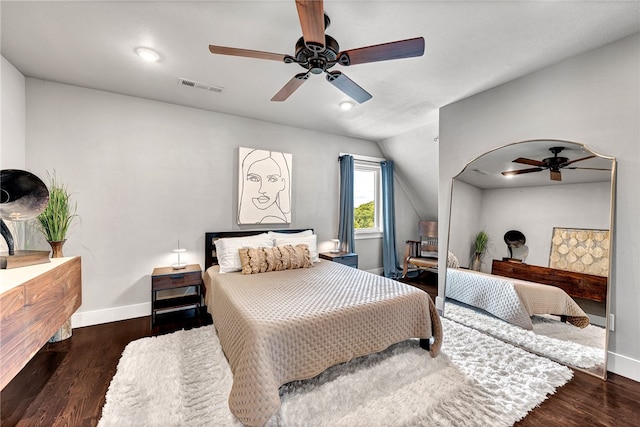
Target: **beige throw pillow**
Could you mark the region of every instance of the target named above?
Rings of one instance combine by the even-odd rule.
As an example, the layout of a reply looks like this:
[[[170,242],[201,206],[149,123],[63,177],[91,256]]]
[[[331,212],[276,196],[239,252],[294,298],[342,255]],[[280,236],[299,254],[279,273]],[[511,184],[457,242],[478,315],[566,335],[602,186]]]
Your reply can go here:
[[[282,245],[274,247],[246,248],[241,248],[238,250],[242,268],[242,274],[254,274],[273,271],[280,271],[290,269],[307,268],[312,267],[311,256],[307,244],[298,244],[296,245]]]

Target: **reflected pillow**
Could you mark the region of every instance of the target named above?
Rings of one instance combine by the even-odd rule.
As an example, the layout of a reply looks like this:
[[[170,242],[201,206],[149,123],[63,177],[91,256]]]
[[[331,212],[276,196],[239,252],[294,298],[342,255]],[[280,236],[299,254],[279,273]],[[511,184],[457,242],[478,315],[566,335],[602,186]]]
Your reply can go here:
[[[457,258],[453,253],[449,252],[448,251],[447,266],[447,267],[454,268],[459,268],[459,262]]]

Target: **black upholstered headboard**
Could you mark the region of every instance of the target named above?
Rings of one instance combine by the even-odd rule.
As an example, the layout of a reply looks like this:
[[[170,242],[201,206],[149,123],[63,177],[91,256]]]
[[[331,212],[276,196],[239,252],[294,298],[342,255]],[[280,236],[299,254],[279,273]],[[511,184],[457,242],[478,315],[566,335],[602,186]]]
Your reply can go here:
[[[217,265],[218,261],[216,253],[215,240],[220,238],[237,237],[242,237],[260,234],[270,231],[281,233],[295,233],[307,230],[314,230],[310,228],[306,228],[302,229],[291,229],[269,230],[241,230],[217,232],[205,232],[205,261],[204,272],[213,265]]]

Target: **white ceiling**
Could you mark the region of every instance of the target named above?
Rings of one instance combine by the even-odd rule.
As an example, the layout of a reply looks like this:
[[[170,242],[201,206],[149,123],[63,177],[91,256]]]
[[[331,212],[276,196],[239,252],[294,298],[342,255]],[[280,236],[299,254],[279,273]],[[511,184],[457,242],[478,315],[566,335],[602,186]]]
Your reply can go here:
[[[425,53],[422,57],[343,67],[335,66],[373,95],[373,99],[344,113],[337,104],[348,98],[320,76],[314,75],[284,103],[270,102],[271,98],[300,68],[297,64],[209,54],[208,45],[213,44],[293,55],[295,41],[302,35],[294,0],[273,1],[160,1],[75,1],[71,2],[1,1],[1,54],[27,76],[326,132],[378,140],[397,135],[437,120],[437,108],[562,60],[640,31],[640,7],[638,1],[467,1],[325,1],[325,11],[333,21],[327,32],[337,40],[343,50],[420,36],[426,39]],[[162,57],[158,63],[144,63],[132,51],[139,46],[154,48]],[[224,88],[221,94],[177,85],[178,77]]]

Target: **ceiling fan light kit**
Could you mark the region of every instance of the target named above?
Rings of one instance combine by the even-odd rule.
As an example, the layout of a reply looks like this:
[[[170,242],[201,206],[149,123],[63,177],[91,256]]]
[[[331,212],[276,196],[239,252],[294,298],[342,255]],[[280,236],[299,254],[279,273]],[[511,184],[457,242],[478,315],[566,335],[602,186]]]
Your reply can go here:
[[[420,37],[341,51],[338,42],[332,37],[324,33],[326,29],[330,24],[330,19],[324,12],[323,1],[317,0],[296,0],[296,3],[302,34],[295,44],[295,52],[293,56],[289,55],[228,47],[222,46],[210,45],[209,49],[212,54],[219,54],[280,61],[286,63],[296,63],[307,71],[297,74],[274,95],[271,101],[284,101],[308,79],[310,74],[320,74],[325,73],[327,81],[358,103],[364,103],[373,96],[340,71],[328,71],[337,64],[343,66],[421,56],[424,52],[424,38]]]

